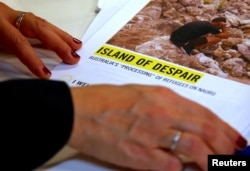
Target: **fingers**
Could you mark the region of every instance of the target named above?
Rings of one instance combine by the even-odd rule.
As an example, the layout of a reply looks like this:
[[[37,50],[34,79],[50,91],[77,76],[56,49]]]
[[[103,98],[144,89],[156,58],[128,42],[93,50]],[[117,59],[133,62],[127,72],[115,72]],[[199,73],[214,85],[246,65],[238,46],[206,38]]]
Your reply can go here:
[[[0,31],[2,35],[0,43],[7,49],[11,51],[18,56],[18,57],[23,64],[27,66],[29,70],[37,76],[37,77],[46,79],[50,77],[51,75],[50,71],[49,71],[41,60],[37,57],[29,43],[26,38],[13,27],[8,23],[4,23],[5,27],[1,27]]]
[[[214,126],[218,124],[223,124],[223,122],[218,122],[214,121],[214,123],[211,119],[211,123],[199,118],[191,118],[183,122],[183,124],[177,123],[176,123],[174,127],[179,130],[181,130],[189,132],[199,136],[202,137],[209,147],[212,149],[213,153],[224,154],[231,154],[235,151],[236,147],[236,141],[232,140],[223,129],[220,128],[220,126]],[[227,146],[223,145],[225,144],[229,144]],[[230,132],[230,128],[228,131]]]
[[[204,170],[206,170],[207,166],[207,158],[208,154],[214,154],[213,150],[210,148],[202,138],[194,134],[192,134],[188,132],[182,132],[182,133],[179,140],[178,140],[176,144],[176,148],[169,152],[173,152],[176,156],[180,155],[187,156],[188,158],[188,160],[194,161]],[[171,147],[173,143],[173,139],[176,134],[177,130],[175,133],[175,135],[169,136],[167,136],[166,141],[165,143],[164,141],[165,146],[170,147]],[[171,136],[171,140],[170,138]]]
[[[121,150],[125,151],[125,158],[127,158],[126,163],[127,167],[129,167],[138,170],[156,170],[163,171],[167,170],[172,171],[181,171],[182,169],[182,162],[178,157],[171,153],[169,153],[165,151],[158,148],[146,148],[140,144],[136,143],[132,141],[124,141],[122,142],[121,142],[119,148],[120,146]]]
[[[165,151],[159,149],[155,149],[152,153],[151,156],[152,154],[151,160],[147,162],[152,164],[154,165],[150,167],[153,168],[150,170],[158,170],[162,171],[166,170],[173,171],[181,171],[183,167],[183,164],[181,160],[176,156],[170,153],[166,153]]]
[[[188,100],[166,89],[162,89],[158,87],[151,93],[142,98],[148,101],[135,105],[132,112],[138,113],[143,117],[143,121],[137,124],[134,129],[132,129],[130,133],[135,137],[140,137],[139,142],[151,146],[157,147],[157,145],[164,149],[170,149],[173,137],[174,137],[177,131],[182,131],[181,137],[177,144],[176,148],[174,152],[186,155],[191,159],[198,163],[200,167],[205,169],[207,166],[207,154],[233,154],[236,149],[243,148],[248,144],[240,135],[237,131],[224,122],[212,112],[198,104]],[[152,99],[151,101],[147,99]]]
[[[31,46],[27,40],[27,38],[31,38],[40,40],[45,47],[55,52],[62,60],[64,62],[68,64],[76,64],[80,60],[80,56],[75,52],[82,47],[82,42],[43,19],[38,17],[31,13],[27,13],[21,17],[19,17],[19,21],[18,28],[16,28],[16,21],[18,17],[21,13],[12,9],[4,4],[0,2],[0,9],[3,13],[2,18],[0,22],[0,33],[1,37],[0,44],[5,48],[14,53],[27,68],[38,77],[41,78],[46,79],[50,78],[51,74],[49,70],[44,64],[38,57]]]
[[[55,51],[57,54],[63,61],[64,62],[68,64],[75,64],[79,61],[80,57],[76,52],[77,50],[81,48],[82,44],[80,40],[77,39],[72,37],[72,36],[56,27],[45,20],[39,17],[38,17],[31,13],[27,13],[25,17],[27,17],[22,22],[22,26],[21,24],[20,30],[25,36],[38,39],[49,49]]]
[[[246,144],[247,143],[239,140],[243,139],[239,133],[216,115],[207,109],[200,106],[196,106],[197,111],[195,110],[189,111],[188,114],[180,116],[180,114],[175,124],[174,128],[181,130],[185,130],[192,133],[196,134],[203,138],[213,150],[215,152],[213,153],[224,154],[232,154],[236,150],[244,148]],[[183,122],[182,123],[178,122],[178,120],[182,120]],[[225,144],[229,144],[227,146],[223,145]],[[242,142],[242,144],[238,142],[238,141]]]
[[[183,115],[176,115],[177,122],[175,123],[176,129],[183,130],[194,133],[200,136],[214,149],[215,153],[224,153],[226,154],[235,152],[231,150],[242,149],[246,145],[243,141],[239,141],[243,139],[239,133],[220,118],[215,114],[206,108],[194,102],[187,100],[183,99],[184,101],[180,98],[181,99],[176,99],[176,103],[178,106],[177,102],[180,102],[179,106],[182,106],[178,112]],[[234,149],[227,148],[229,147],[234,147]],[[178,122],[178,120],[182,120],[182,122]],[[228,146],[223,145],[226,143]],[[242,142],[241,146],[239,142]],[[210,140],[213,139],[213,141]]]
[[[164,152],[166,156],[172,155],[180,159],[179,155],[187,156],[188,160],[195,161],[199,166],[205,170],[207,167],[207,158],[208,154],[215,154],[214,150],[208,145],[206,141],[199,136],[195,134],[188,132],[182,132],[179,138],[174,145],[176,145],[174,149],[171,149],[173,145],[173,140],[179,130],[172,129],[170,128],[163,130],[159,128],[159,127],[155,125],[151,125],[151,127],[145,125],[143,126],[139,126],[135,129],[131,129],[130,135],[134,137],[138,137],[137,141],[135,142],[142,145],[140,146],[149,147],[155,149],[162,150],[162,152]],[[154,130],[155,127],[158,127],[158,129]]]

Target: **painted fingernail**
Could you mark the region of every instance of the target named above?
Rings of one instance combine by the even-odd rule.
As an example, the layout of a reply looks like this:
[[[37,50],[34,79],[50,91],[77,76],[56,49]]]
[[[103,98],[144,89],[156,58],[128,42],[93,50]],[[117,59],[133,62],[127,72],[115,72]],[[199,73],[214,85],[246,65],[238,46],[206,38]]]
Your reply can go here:
[[[47,69],[49,68],[43,67],[43,69],[42,69],[45,74],[49,76],[51,75],[51,72]]]
[[[73,41],[78,44],[81,44],[83,42],[78,39],[74,38],[73,38]]]
[[[237,139],[236,143],[239,148],[244,149],[247,145],[247,140],[245,139],[241,136]]]
[[[72,52],[71,53],[74,58],[80,58],[80,57],[76,52],[72,50]]]

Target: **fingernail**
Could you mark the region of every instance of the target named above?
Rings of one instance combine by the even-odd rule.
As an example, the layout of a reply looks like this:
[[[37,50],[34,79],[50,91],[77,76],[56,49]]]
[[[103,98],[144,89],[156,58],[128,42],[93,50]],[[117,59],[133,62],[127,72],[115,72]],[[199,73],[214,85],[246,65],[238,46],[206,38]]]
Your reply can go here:
[[[72,50],[72,52],[71,53],[74,58],[80,58],[80,57],[76,52]]]
[[[49,76],[51,75],[51,73],[46,67],[42,67],[44,68],[42,69],[45,74]]]
[[[83,42],[75,38],[73,38],[73,41],[78,44],[81,44]]]
[[[239,148],[244,149],[247,145],[247,140],[245,139],[241,136],[237,139],[236,143]]]

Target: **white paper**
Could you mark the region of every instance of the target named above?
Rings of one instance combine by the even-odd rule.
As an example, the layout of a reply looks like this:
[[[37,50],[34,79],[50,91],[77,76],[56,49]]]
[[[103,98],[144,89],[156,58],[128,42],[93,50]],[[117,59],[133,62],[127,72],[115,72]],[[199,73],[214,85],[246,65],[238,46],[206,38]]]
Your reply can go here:
[[[70,159],[72,160],[68,160],[52,167],[44,170],[45,171],[84,171],[82,170],[91,171],[114,171],[116,170],[107,167],[101,166],[103,165],[97,165],[99,164],[89,162],[84,160],[76,159]]]
[[[99,10],[98,14],[89,26],[82,38],[82,41],[85,43],[89,40],[92,35],[97,31],[113,16],[122,8],[124,4],[128,2],[128,0],[99,0],[97,6],[97,7]]]
[[[47,169],[37,170],[35,171],[135,171],[135,170],[127,168],[124,168],[108,164],[109,163],[104,163],[96,161],[97,162],[92,162],[88,160],[82,159],[70,159],[51,167]],[[192,166],[186,165],[183,169],[182,171],[197,171],[197,169]],[[171,170],[167,170],[165,171],[169,171]]]

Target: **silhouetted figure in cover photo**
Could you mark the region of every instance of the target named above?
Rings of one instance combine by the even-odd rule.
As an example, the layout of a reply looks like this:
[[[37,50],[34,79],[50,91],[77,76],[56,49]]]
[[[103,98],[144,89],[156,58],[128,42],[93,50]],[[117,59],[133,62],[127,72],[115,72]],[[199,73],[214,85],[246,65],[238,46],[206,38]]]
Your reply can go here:
[[[173,31],[170,38],[171,42],[177,46],[184,49],[188,55],[191,53],[193,49],[198,48],[203,48],[217,43],[221,41],[221,39],[225,39],[228,38],[228,33],[226,29],[226,18],[222,17],[216,17],[218,18],[214,18],[211,22],[207,21],[195,21],[185,24],[177,29],[177,30]]]

